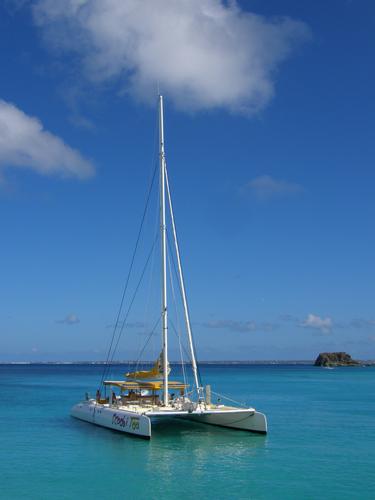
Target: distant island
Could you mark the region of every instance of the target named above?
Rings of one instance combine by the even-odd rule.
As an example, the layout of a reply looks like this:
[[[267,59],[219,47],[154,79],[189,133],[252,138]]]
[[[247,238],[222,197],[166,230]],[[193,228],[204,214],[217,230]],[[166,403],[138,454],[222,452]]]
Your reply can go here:
[[[314,365],[317,366],[326,367],[349,366],[361,366],[361,363],[353,359],[348,353],[344,352],[326,352],[324,353],[320,353],[315,361]]]

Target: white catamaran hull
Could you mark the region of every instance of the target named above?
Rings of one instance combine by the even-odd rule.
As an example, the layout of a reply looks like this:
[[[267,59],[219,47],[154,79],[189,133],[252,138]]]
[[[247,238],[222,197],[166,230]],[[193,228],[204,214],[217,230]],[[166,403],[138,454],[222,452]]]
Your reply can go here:
[[[184,418],[198,422],[208,424],[230,428],[265,434],[267,433],[267,421],[265,415],[254,410],[228,410],[222,411],[212,411],[200,413],[191,413],[184,417]]]
[[[253,409],[232,409],[198,410],[190,411],[169,409],[158,411],[148,411],[143,414],[131,411],[122,407],[115,407],[107,405],[97,404],[94,400],[80,403],[74,406],[71,411],[72,416],[81,420],[118,431],[136,435],[145,438],[151,438],[151,422],[165,419],[176,418],[181,418],[201,423],[259,433],[267,434],[267,422],[264,414],[257,412]]]
[[[71,409],[71,415],[76,418],[81,420],[101,426],[118,431],[136,435],[148,439],[151,437],[151,420],[147,416],[138,414],[138,413],[105,405],[99,405],[92,401],[79,403]]]

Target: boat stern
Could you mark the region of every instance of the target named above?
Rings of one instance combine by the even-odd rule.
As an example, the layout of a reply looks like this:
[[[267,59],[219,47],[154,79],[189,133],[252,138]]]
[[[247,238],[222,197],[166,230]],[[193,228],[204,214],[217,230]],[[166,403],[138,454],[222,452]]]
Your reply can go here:
[[[185,418],[199,422],[223,427],[237,429],[262,434],[267,434],[267,421],[266,416],[262,413],[258,412],[254,409],[234,409],[226,407],[218,408],[219,409],[205,411],[200,413],[198,412],[193,412],[185,416]]]
[[[151,439],[151,420],[145,415],[125,410],[121,408],[114,407],[107,404],[97,404],[94,399],[78,403],[71,408],[71,416],[78,419],[104,427],[121,432],[135,435],[147,439]]]

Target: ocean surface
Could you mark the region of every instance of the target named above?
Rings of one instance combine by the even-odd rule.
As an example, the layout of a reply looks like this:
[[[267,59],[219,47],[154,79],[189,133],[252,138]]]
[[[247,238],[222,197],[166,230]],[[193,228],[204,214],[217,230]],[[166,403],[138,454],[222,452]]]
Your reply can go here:
[[[301,365],[207,365],[201,367],[203,382],[211,384],[214,390],[254,406],[268,416],[269,434],[265,436],[187,422],[157,426],[150,441],[121,434],[73,419],[69,415],[70,407],[83,398],[86,391],[94,395],[103,367],[96,365],[0,365],[1,392],[0,431],[0,499],[189,499],[375,499],[375,367],[325,369]],[[121,376],[125,368],[116,366],[113,375]]]

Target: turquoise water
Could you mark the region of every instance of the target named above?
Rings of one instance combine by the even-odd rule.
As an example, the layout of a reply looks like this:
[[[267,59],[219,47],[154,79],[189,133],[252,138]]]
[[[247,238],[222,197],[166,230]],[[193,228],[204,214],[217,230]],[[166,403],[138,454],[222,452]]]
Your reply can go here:
[[[205,383],[211,383],[214,389],[255,406],[268,415],[269,434],[264,436],[187,422],[157,427],[150,442],[121,434],[75,420],[69,416],[70,407],[89,390],[94,393],[102,370],[101,366],[53,365],[2,365],[0,369],[2,393],[0,419],[0,462],[1,482],[0,497],[6,499],[87,499],[95,498],[116,499],[171,498],[230,499],[375,499],[375,368],[344,368],[328,370],[306,366],[202,366],[202,376]],[[120,367],[116,367],[119,376],[125,370]]]

